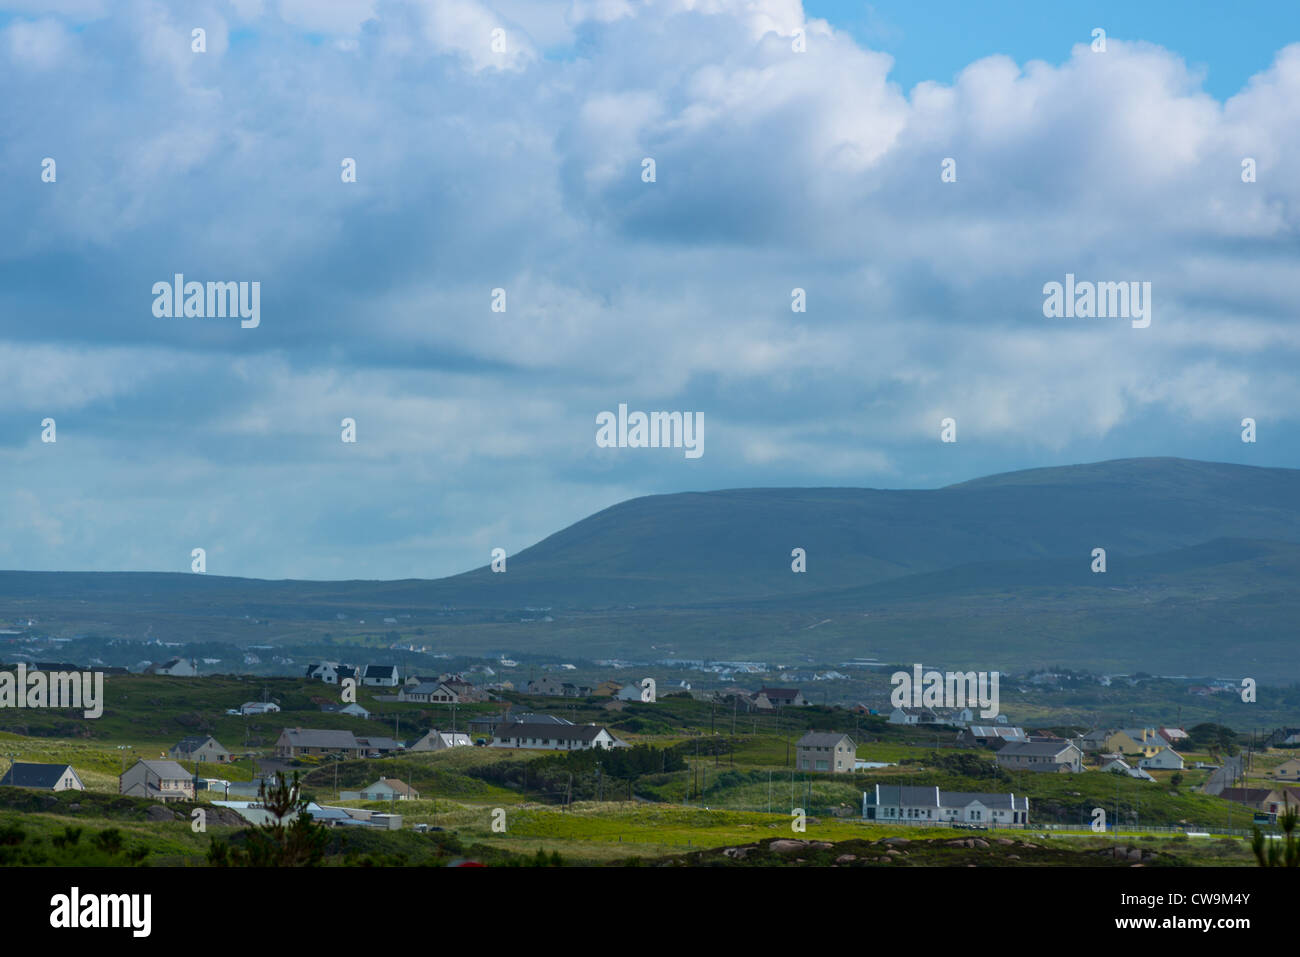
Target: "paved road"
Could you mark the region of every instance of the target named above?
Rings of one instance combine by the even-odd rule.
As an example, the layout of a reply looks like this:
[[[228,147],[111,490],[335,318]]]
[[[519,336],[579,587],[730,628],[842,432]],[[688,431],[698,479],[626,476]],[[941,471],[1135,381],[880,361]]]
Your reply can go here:
[[[1226,788],[1231,786],[1243,773],[1243,755],[1239,755],[1226,759],[1223,765],[1210,776],[1203,788],[1203,793],[1217,796]]]

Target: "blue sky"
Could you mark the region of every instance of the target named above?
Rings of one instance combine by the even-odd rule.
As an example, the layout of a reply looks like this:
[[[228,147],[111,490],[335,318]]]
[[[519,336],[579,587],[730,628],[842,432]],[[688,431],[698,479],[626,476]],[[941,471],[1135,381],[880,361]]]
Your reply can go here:
[[[276,578],[427,578],[485,564],[493,547],[516,551],[593,512],[639,494],[750,486],[933,487],[1000,471],[1147,454],[1297,467],[1296,235],[1300,235],[1300,53],[1294,11],[1240,19],[1188,4],[1080,5],[848,4],[763,0],[442,0],[215,0],[194,3],[0,2],[1,215],[8,226],[0,264],[0,568],[188,570],[191,548],[206,548],[210,573]],[[1152,322],[1044,318],[1043,286],[1070,273],[1085,281],[1152,283]],[[597,448],[596,415],[618,407],[702,413],[705,451]],[[260,283],[261,323],[154,316],[152,287],[180,272],[190,280]],[[944,417],[957,419],[958,442],[938,441]],[[1245,416],[1258,420],[1258,442],[1240,442]],[[357,443],[340,441],[342,419],[356,419]],[[40,441],[44,418],[56,419],[58,442]],[[206,28],[206,52],[191,51],[191,29]],[[1108,30],[1107,51],[1090,50],[1095,26]],[[342,182],[342,159],[356,159],[356,183]],[[793,289],[806,290],[807,312],[791,311]],[[490,310],[494,288],[506,289],[506,312]],[[956,160],[956,182],[940,179],[944,159]],[[656,181],[642,181],[643,159],[655,159]],[[42,181],[43,159],[56,160],[56,180]]]
[[[1300,38],[1300,6],[1277,2],[1252,10],[1207,0],[1109,0],[1045,3],[1038,0],[985,0],[977,3],[953,0],[907,3],[869,3],[856,0],[808,0],[802,5],[809,16],[822,17],[850,34],[859,42],[896,58],[891,78],[908,89],[925,80],[948,82],[969,63],[994,53],[1006,54],[1021,63],[1038,58],[1057,65],[1067,58],[1069,45],[1099,26],[1116,39],[1149,41],[1175,52],[1196,70],[1203,70],[1205,91],[1222,100],[1238,92],[1252,75],[1267,69],[1279,47]]]

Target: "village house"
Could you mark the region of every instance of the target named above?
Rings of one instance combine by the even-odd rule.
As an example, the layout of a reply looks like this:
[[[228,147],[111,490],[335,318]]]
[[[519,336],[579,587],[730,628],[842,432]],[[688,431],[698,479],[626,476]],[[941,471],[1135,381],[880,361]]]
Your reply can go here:
[[[1162,728],[1158,728],[1158,734],[1171,746],[1177,747],[1183,745],[1188,742],[1190,737],[1186,731],[1181,728]]]
[[[175,761],[185,760],[197,762],[220,763],[229,763],[232,754],[210,735],[195,735],[184,738],[169,750],[169,757]]]
[[[969,747],[977,746],[998,749],[1008,742],[1028,740],[1023,728],[1010,726],[970,725],[958,734],[958,744]]]
[[[1170,747],[1163,747],[1153,755],[1141,758],[1138,763],[1140,768],[1162,770],[1182,770],[1184,766],[1184,758]]]
[[[305,674],[307,678],[321,681],[328,684],[338,684],[343,680],[357,677],[357,671],[356,667],[335,662],[310,663]]]
[[[929,707],[896,707],[889,713],[888,723],[904,725],[935,725],[940,723],[938,715]]]
[[[119,790],[122,795],[147,798],[165,802],[193,801],[195,794],[194,782],[190,773],[174,761],[164,760],[140,760],[120,775]]]
[[[144,669],[145,674],[176,676],[196,676],[198,672],[192,661],[180,658],[173,658],[161,663],[153,663]]]
[[[498,726],[491,747],[551,750],[575,750],[608,749],[627,746],[604,728],[594,725],[529,724],[521,722]]]
[[[404,745],[390,737],[373,737],[356,737],[356,742],[364,757],[382,757],[392,753],[404,750]]]
[[[403,701],[434,703],[457,703],[461,700],[459,694],[443,682],[437,681],[404,686],[398,693],[398,700]]]
[[[360,758],[364,756],[362,746],[351,731],[343,730],[324,730],[293,728],[285,728],[277,741],[275,752],[277,757],[292,758],[307,755],[339,754],[347,758]]]
[[[1103,755],[1099,771],[1107,773],[1117,773],[1143,780],[1155,782],[1155,780],[1149,773],[1141,768],[1132,767],[1118,754]]]
[[[1224,799],[1246,806],[1259,813],[1266,814],[1273,820],[1288,807],[1300,809],[1300,789],[1283,787],[1276,788],[1233,787],[1223,789],[1218,796]]]
[[[419,793],[404,782],[393,778],[380,777],[377,781],[360,791],[342,791],[339,796],[339,800],[383,801],[419,800]]]
[[[847,734],[835,733],[809,732],[796,742],[796,766],[799,770],[835,773],[853,773],[856,762],[856,744]]]
[[[1300,781],[1300,758],[1292,758],[1275,767],[1271,775],[1279,781]]]
[[[939,824],[961,823],[1001,827],[1028,827],[1028,798],[1010,793],[984,793],[941,791],[938,787],[876,785],[874,790],[863,792],[863,818],[867,820],[886,821],[890,823]]]
[[[1078,772],[1082,770],[1082,751],[1068,740],[1008,742],[994,754],[998,765],[1008,770],[1026,770],[1038,772]]]
[[[398,667],[393,665],[367,665],[362,674],[361,684],[374,687],[397,687],[399,684]]]
[[[437,751],[458,747],[472,746],[472,741],[469,734],[463,732],[441,731],[434,728],[410,746],[407,750],[412,752]]]
[[[547,674],[528,682],[527,689],[528,693],[536,695],[559,697],[564,695],[564,682],[556,676]]]
[[[798,688],[773,688],[763,687],[756,692],[755,697],[761,709],[763,698],[769,703],[771,708],[778,708],[790,706],[795,707],[803,707],[808,703]]]
[[[370,717],[370,712],[359,704],[354,702],[346,704],[340,704],[336,702],[325,702],[320,705],[321,712],[346,714],[352,716],[366,718]]]
[[[73,768],[66,764],[57,764],[14,762],[0,780],[0,786],[5,786],[53,791],[76,790],[85,790],[84,785]]]
[[[1113,732],[1107,740],[1106,750],[1126,754],[1138,754],[1144,757],[1152,757],[1162,748],[1166,747],[1167,743],[1159,734],[1155,728],[1130,728]]]
[[[256,715],[277,712],[281,710],[280,706],[272,702],[256,702],[250,701],[242,704],[239,710],[242,715]]]

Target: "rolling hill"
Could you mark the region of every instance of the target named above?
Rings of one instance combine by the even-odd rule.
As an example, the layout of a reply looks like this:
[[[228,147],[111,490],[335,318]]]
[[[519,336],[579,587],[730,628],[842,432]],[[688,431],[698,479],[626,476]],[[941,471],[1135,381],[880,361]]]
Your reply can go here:
[[[642,497],[603,510],[510,557],[505,575],[482,568],[436,581],[270,581],[159,573],[0,572],[0,615],[82,608],[81,621],[147,619],[163,631],[187,620],[202,621],[206,636],[248,641],[246,629],[222,634],[219,622],[249,618],[274,621],[283,636],[301,626],[366,614],[408,615],[438,632],[437,616],[459,615],[455,646],[636,654],[656,635],[684,654],[863,654],[927,654],[1065,661],[1086,659],[1116,667],[1162,664],[1165,671],[1217,666],[1272,667],[1299,678],[1292,631],[1300,606],[1300,471],[1170,459],[1130,459],[1008,473],[932,490],[834,488],[742,489]],[[511,628],[525,608],[548,608],[555,628]],[[1107,549],[1107,573],[1090,571],[1094,547]],[[791,549],[807,550],[807,572],[791,572]]]

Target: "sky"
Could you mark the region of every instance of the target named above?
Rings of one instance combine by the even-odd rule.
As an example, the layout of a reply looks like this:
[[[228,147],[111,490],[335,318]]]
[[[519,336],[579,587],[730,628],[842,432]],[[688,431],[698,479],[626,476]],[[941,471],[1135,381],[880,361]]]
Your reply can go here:
[[[1137,456],[1169,456],[1298,468],[1300,335],[1294,322],[1300,182],[1300,11],[1282,3],[1247,17],[1204,4],[854,3],[831,0],[216,0],[162,3],[133,0],[0,2],[0,569],[190,571],[192,549],[205,548],[208,574],[317,579],[437,577],[485,565],[497,546],[511,554],[598,510],[639,495],[754,486],[936,487],[1001,471]],[[596,416],[625,403],[630,410],[693,412],[703,424],[703,450],[599,447]],[[1044,315],[1045,284],[1077,281],[1150,284],[1151,322]],[[185,281],[259,283],[259,320],[159,316],[155,284]],[[1241,441],[1245,417],[1256,420],[1256,442]],[[945,418],[956,422],[956,442],[940,441]]]

